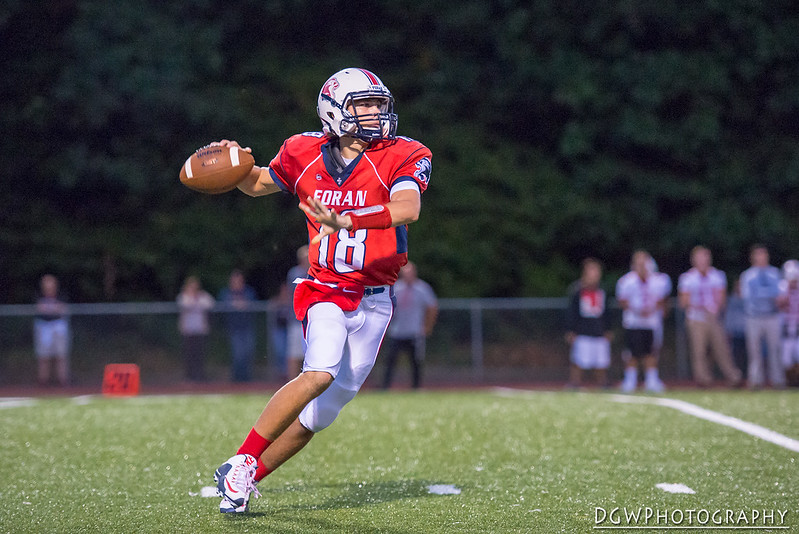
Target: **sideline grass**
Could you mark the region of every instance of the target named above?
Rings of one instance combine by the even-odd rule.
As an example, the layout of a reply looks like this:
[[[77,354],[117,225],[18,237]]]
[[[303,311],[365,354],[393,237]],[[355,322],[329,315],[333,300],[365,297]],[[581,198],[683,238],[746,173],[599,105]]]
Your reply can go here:
[[[210,485],[212,470],[236,449],[266,399],[255,395],[148,397],[125,399],[94,398],[82,406],[70,399],[41,399],[34,406],[0,409],[0,437],[3,441],[0,468],[0,532],[375,532],[398,533],[439,532],[594,532],[595,507],[649,507],[655,509],[788,510],[784,524],[799,532],[799,455],[731,429],[661,407],[615,403],[608,394],[545,392],[506,396],[485,392],[363,393],[347,407],[335,424],[315,438],[302,453],[259,485],[264,497],[251,502],[251,515],[233,518],[217,513],[218,500],[191,495]],[[799,396],[795,393],[674,393],[669,395],[768,427],[798,439]],[[685,484],[696,491],[696,495],[668,494],[654,486],[664,482]],[[463,491],[458,495],[432,495],[426,487],[433,484],[452,484]]]

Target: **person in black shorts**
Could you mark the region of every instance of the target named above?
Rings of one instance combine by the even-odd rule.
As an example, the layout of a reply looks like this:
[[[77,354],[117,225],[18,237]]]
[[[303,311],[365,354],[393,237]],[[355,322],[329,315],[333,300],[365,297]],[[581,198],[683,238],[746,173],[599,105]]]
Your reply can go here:
[[[668,276],[655,270],[652,258],[647,251],[639,250],[632,255],[631,270],[617,282],[616,297],[623,310],[622,323],[624,330],[625,344],[630,356],[629,361],[625,361],[624,379],[621,386],[622,392],[632,392],[637,388],[639,367],[643,368],[645,377],[644,388],[651,392],[662,392],[665,388],[659,377],[657,357],[660,348],[656,345],[656,332],[662,332],[665,307],[666,301],[670,294],[672,286]]]
[[[630,353],[631,357],[638,359],[651,355],[654,351],[654,337],[652,329],[639,329],[626,329],[624,333],[625,345]]]

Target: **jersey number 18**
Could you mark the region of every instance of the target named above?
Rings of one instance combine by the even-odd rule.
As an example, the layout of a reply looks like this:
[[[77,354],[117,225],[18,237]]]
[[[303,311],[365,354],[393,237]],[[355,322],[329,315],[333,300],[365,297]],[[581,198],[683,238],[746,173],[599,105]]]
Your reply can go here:
[[[364,266],[366,251],[365,241],[367,236],[367,229],[360,229],[351,234],[348,230],[342,229],[336,234],[327,235],[320,241],[319,258],[319,264],[325,268],[331,268],[339,273],[348,273],[361,270]],[[330,251],[331,247],[330,239],[331,235],[338,235],[332,253],[332,265],[329,264]]]

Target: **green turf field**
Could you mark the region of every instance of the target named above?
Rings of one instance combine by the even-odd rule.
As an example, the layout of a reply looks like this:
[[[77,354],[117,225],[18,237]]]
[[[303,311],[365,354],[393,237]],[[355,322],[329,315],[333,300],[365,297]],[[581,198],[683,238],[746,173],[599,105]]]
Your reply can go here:
[[[534,392],[480,392],[362,393],[347,407],[335,424],[315,438],[303,452],[260,484],[262,498],[252,501],[250,515],[233,517],[217,513],[218,499],[200,497],[203,486],[211,486],[213,469],[234,452],[263,406],[266,397],[254,395],[36,399],[31,406],[15,406],[1,400],[0,532],[187,532],[348,532],[416,533],[421,532],[604,532],[595,526],[625,526],[596,522],[600,509],[619,515],[639,509],[671,514],[691,510],[735,514],[735,524],[704,526],[763,526],[762,518],[751,522],[751,511],[774,511],[773,532],[799,532],[799,453],[736,430],[661,406],[619,403],[611,393]],[[764,426],[795,440],[799,438],[799,394],[795,392],[684,392],[665,395]],[[696,494],[672,494],[655,487],[660,483],[685,484]],[[431,485],[453,485],[460,494],[438,495],[429,492]],[[739,512],[747,514],[748,522],[741,522]],[[778,511],[787,511],[781,523]]]

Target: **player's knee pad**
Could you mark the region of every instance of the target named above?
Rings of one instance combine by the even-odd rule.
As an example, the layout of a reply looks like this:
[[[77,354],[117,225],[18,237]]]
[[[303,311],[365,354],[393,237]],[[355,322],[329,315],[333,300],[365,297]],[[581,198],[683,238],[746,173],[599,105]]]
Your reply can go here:
[[[358,390],[346,389],[334,381],[320,396],[310,402],[301,413],[299,417],[300,422],[304,427],[313,432],[318,432],[329,426],[336,418],[345,405],[354,398]]]

